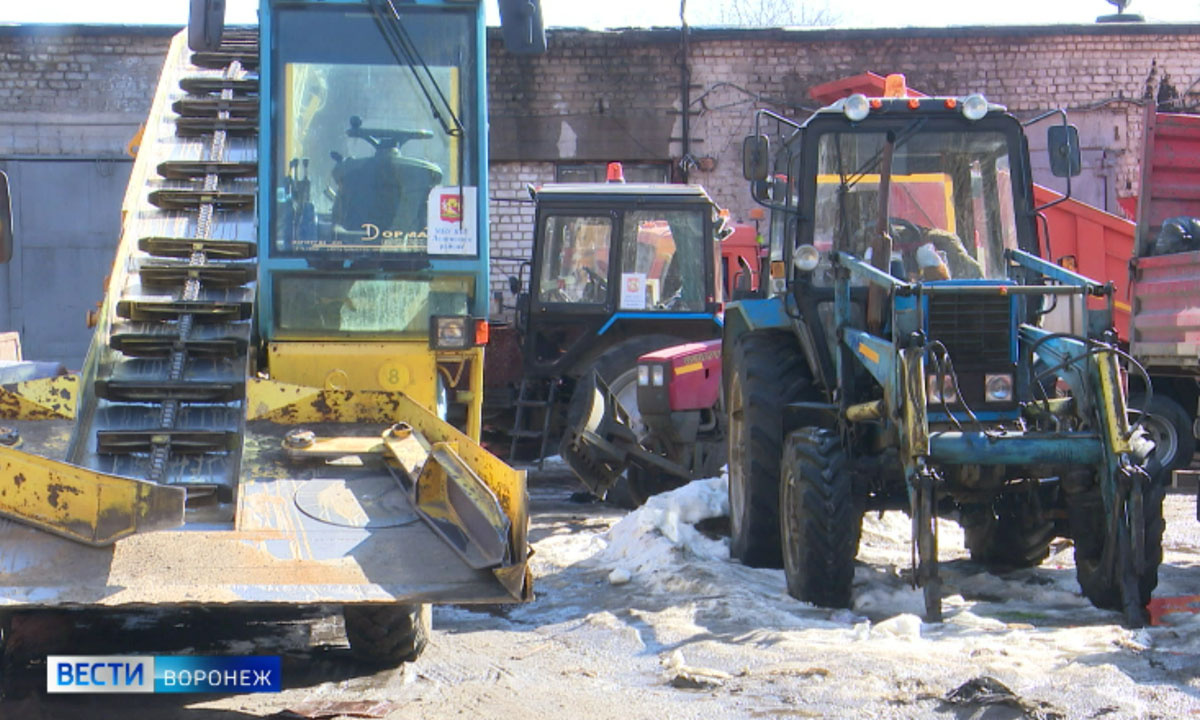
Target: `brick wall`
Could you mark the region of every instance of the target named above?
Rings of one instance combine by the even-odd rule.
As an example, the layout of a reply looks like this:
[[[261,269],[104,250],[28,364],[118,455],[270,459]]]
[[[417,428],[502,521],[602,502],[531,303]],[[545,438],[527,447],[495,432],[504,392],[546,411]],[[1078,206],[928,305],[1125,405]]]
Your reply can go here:
[[[44,26],[15,26],[0,28],[0,155],[87,156],[121,156],[148,112],[166,48],[175,29],[159,28]]]
[[[530,258],[534,207],[526,185],[553,182],[555,170],[553,163],[513,162],[493,165],[489,174],[491,199],[489,203],[491,252],[493,257],[492,268],[491,298],[499,292],[504,306],[509,306],[515,301],[509,290],[508,276],[521,276],[521,262]],[[508,309],[493,301],[492,312],[494,316],[509,315]],[[528,267],[524,276],[528,278]]]
[[[741,139],[752,131],[753,109],[763,107],[802,120],[814,104],[807,91],[817,84],[867,71],[905,73],[910,86],[931,94],[961,95],[979,91],[1023,119],[1063,106],[1082,133],[1084,174],[1073,182],[1073,194],[1092,204],[1119,213],[1118,199],[1138,193],[1142,94],[1153,62],[1181,92],[1200,76],[1200,25],[1100,25],[1027,28],[964,28],[848,31],[716,30],[693,29],[688,42],[692,84],[691,155],[702,164],[691,169],[689,181],[701,184],[740,221],[754,205],[741,174]],[[493,131],[493,197],[503,196],[501,177],[521,169],[551,181],[554,160],[670,160],[678,164],[681,158],[679,30],[632,30],[616,32],[551,31],[547,56],[518,59],[504,52],[495,34],[490,40],[490,97]],[[531,168],[496,152],[497,127],[505,127],[509,117],[544,134],[542,145],[527,137],[524,143],[543,163]],[[1060,189],[1063,183],[1046,172],[1044,128],[1028,129],[1036,180]],[[505,255],[512,255],[512,214],[494,223],[504,223]],[[524,224],[519,249],[528,255],[532,228]],[[624,143],[584,136],[587,130],[597,135],[625,135]],[[602,112],[608,119],[605,124],[584,123]],[[508,272],[497,267],[496,280]],[[555,149],[571,150],[555,157]]]

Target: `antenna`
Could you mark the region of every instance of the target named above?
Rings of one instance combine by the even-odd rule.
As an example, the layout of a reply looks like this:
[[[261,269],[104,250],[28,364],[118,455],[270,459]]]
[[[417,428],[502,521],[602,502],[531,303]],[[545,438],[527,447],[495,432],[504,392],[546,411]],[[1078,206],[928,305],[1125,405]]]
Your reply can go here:
[[[1115,6],[1118,10],[1117,14],[1109,15],[1103,15],[1096,18],[1096,23],[1113,23],[1136,22],[1145,22],[1144,18],[1141,14],[1125,13],[1125,8],[1130,4],[1131,0],[1107,0],[1107,2]]]

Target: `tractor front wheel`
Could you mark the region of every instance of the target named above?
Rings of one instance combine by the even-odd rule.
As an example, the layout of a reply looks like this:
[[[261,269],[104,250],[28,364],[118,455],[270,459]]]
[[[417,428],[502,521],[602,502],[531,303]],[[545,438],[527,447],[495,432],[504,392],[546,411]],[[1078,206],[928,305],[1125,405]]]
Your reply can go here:
[[[780,490],[781,530],[785,576],[789,594],[800,600],[826,607],[849,607],[863,511],[855,496],[852,478],[840,440],[834,431],[815,428],[804,428],[790,434],[786,440]]]
[[[1037,567],[1048,556],[1050,544],[1055,536],[1055,524],[1050,512],[1056,503],[1057,485],[1038,485],[1026,491],[1015,491],[1002,494],[992,503],[964,508],[961,524],[964,530],[965,544],[973,560],[992,569],[1012,569]]]
[[[1163,558],[1162,539],[1164,528],[1163,505],[1165,492],[1160,473],[1152,472],[1143,490],[1140,505],[1140,523],[1144,529],[1141,541],[1143,562],[1140,574],[1136,573],[1131,525],[1139,508],[1131,500],[1124,503],[1125,511],[1116,518],[1118,543],[1109,542],[1109,526],[1112,510],[1105,507],[1099,484],[1095,482],[1072,483],[1076,490],[1068,495],[1067,506],[1077,569],[1077,578],[1083,593],[1095,606],[1124,613],[1127,625],[1138,626],[1146,622],[1146,606],[1158,581],[1158,570]]]

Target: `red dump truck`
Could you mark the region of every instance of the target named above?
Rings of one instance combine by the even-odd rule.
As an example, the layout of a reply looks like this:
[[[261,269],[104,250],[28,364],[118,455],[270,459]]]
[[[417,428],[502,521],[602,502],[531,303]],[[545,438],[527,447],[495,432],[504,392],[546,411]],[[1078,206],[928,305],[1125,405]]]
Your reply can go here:
[[[1130,263],[1130,329],[1128,335],[1131,353],[1145,366],[1153,379],[1153,393],[1145,407],[1152,416],[1146,424],[1158,443],[1161,457],[1172,456],[1171,468],[1188,467],[1195,449],[1197,405],[1200,389],[1200,220],[1200,116],[1158,112],[1150,102],[1145,114],[1140,196],[1138,202],[1136,237]],[[1135,409],[1138,399],[1130,398]]]

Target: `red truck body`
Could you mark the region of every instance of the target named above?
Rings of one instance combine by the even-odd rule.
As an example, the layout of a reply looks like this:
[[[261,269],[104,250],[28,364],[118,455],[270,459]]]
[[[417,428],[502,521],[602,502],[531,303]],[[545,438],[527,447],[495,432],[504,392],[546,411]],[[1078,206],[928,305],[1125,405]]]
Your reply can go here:
[[[1155,112],[1152,105],[1147,108],[1140,194],[1138,206],[1137,242],[1134,263],[1131,352],[1150,368],[1200,375],[1200,252],[1194,251],[1150,256],[1150,248],[1165,221],[1175,217],[1200,217],[1200,116]]]

